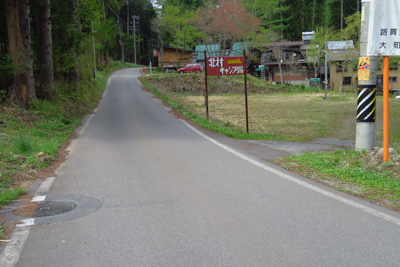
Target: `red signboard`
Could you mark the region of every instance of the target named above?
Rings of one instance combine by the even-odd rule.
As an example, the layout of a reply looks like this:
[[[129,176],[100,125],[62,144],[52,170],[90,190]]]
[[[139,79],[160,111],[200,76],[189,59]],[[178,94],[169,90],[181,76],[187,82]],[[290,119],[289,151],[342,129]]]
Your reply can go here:
[[[207,57],[206,67],[207,69],[207,76],[215,76],[236,75],[244,75],[245,73],[245,57],[243,56],[234,56],[232,57]]]
[[[153,56],[155,57],[159,56],[158,55],[157,49],[153,49]]]

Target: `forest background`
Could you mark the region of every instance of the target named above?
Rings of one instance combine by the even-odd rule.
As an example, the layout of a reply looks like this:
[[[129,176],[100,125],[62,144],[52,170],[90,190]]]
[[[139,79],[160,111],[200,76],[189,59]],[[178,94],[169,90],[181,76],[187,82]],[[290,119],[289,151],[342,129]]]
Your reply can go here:
[[[302,32],[315,30],[320,27],[342,34],[335,39],[353,38],[357,43],[361,0],[246,0],[240,1],[218,0],[160,0],[156,2],[145,0],[0,0],[0,10],[1,17],[0,22],[0,102],[8,101],[25,109],[29,107],[29,102],[38,99],[51,99],[58,89],[57,83],[68,84],[71,91],[78,90],[81,85],[95,77],[95,69],[108,65],[111,58],[124,62],[136,62],[143,65],[155,64],[152,49],[166,45],[184,49],[194,49],[195,45],[213,42],[224,44],[220,47],[227,49],[235,42],[244,41],[255,43],[267,43],[273,41],[301,41]]]

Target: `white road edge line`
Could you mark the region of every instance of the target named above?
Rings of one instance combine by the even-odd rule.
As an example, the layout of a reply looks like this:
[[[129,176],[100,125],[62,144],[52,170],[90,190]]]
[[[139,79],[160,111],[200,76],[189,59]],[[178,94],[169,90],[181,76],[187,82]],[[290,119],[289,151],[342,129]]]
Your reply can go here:
[[[46,196],[44,195],[42,196],[37,196],[33,197],[33,199],[29,202],[43,202],[45,200]]]
[[[31,219],[21,220],[21,224],[18,224],[16,228],[11,236],[11,242],[7,244],[0,256],[0,267],[14,267],[17,263],[19,259],[25,243],[35,222],[35,219]],[[31,202],[37,202],[44,201],[46,197],[44,194],[48,192],[50,188],[56,177],[49,177],[41,184],[35,193],[33,198]],[[83,133],[89,124],[94,115],[95,114],[91,114],[90,116],[77,134],[83,134]],[[77,144],[79,140],[74,140],[67,149],[67,151],[72,151]],[[64,165],[63,163],[55,172],[58,173]]]
[[[31,226],[20,227],[20,229],[16,229],[12,235],[11,238],[12,242],[8,243],[0,257],[0,266],[7,267],[14,267],[18,261],[26,240],[33,226],[34,225],[29,225]]]
[[[111,79],[111,76],[110,76],[107,81],[105,90],[104,91],[102,97],[104,98],[107,92],[108,87]]]
[[[9,267],[14,267],[17,263],[26,241],[35,223],[35,218],[28,218],[30,219],[20,220],[21,223],[16,225],[17,227],[11,236],[11,242],[7,244],[4,250],[0,256],[0,266]],[[46,196],[40,194],[47,193],[51,186],[54,181],[55,177],[49,177],[40,185],[35,194],[31,202],[40,202],[45,200]]]
[[[55,179],[55,177],[49,177],[42,183],[41,184],[37,190],[34,196],[35,197],[36,197],[48,192],[51,186]]]
[[[353,207],[363,211],[377,217],[393,223],[400,226],[400,219],[390,215],[368,207],[351,200],[345,198],[322,189],[315,186],[302,181],[280,171],[267,166],[240,153],[234,150],[229,147],[224,145],[204,134],[195,128],[185,121],[181,120],[185,125],[195,132],[209,141],[229,152],[265,170],[275,174],[285,179],[304,187],[331,198]]]

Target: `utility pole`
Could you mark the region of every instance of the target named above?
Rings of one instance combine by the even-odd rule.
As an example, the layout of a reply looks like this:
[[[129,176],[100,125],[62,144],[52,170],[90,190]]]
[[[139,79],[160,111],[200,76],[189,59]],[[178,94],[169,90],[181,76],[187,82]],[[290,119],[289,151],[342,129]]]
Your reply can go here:
[[[327,89],[328,83],[328,75],[327,77],[328,69],[328,62],[327,64],[328,58],[327,56],[328,52],[328,46],[327,39],[325,39],[325,45],[324,43],[325,47],[324,46],[325,54],[325,100],[329,99],[328,98],[327,93],[328,87]]]
[[[327,76],[328,68],[328,55],[327,57],[328,51],[328,45],[326,37],[325,40],[324,48],[325,56],[325,100],[329,99],[328,98],[327,93],[328,80]],[[328,29],[328,20],[326,17],[325,34],[326,35],[327,35]],[[326,12],[328,12],[328,1],[326,4]],[[314,2],[314,7],[315,5],[315,0]]]
[[[343,0],[341,0],[341,35],[342,37],[343,27]]]
[[[313,8],[313,12],[312,25],[312,31],[314,31],[314,26],[315,16],[315,12],[316,0],[314,0]],[[304,19],[304,16],[303,17]]]
[[[326,28],[328,28],[328,1],[326,1]]]
[[[94,67],[93,78],[96,78],[96,59],[95,48],[94,35],[95,31],[94,30],[93,21],[91,21],[92,31],[92,43],[93,53]]]
[[[127,36],[129,36],[129,1],[127,1]]]
[[[133,20],[133,26],[134,42],[134,64],[138,63],[136,61],[136,19],[139,20],[139,15],[137,16],[134,15],[132,16]]]
[[[375,130],[376,89],[377,56],[367,56],[370,13],[370,2],[364,1],[362,2],[361,21],[360,52],[358,76],[358,90],[357,111],[357,115],[355,149],[360,151],[365,150],[370,150],[374,148]],[[361,69],[359,65],[364,62],[369,65],[369,69]]]

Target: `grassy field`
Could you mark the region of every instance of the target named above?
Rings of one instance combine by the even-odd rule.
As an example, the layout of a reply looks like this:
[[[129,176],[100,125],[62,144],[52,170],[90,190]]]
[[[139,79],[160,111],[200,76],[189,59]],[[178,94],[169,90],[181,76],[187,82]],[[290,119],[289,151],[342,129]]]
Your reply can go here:
[[[301,91],[297,88],[287,89],[281,92],[271,89],[266,92],[252,88],[248,97],[249,117],[249,133],[266,134],[277,136],[280,140],[304,141],[316,138],[334,138],[350,140],[355,140],[356,130],[356,114],[357,94],[353,92],[338,93],[334,92],[328,92],[328,100],[324,100],[324,92],[311,89]],[[236,92],[242,90],[243,84],[231,84],[231,89],[226,89],[226,94],[209,94],[209,112],[210,120],[223,125],[228,126],[235,130],[244,131],[246,126],[245,105],[245,96]],[[192,113],[205,117],[206,113],[205,102],[202,90],[204,91],[204,85],[200,79],[193,75],[186,75],[187,84],[183,82],[181,76],[177,77],[177,82],[172,82],[168,79],[158,78],[148,79],[149,82],[158,88],[162,87],[161,93]],[[400,115],[400,100],[390,96],[390,142],[400,143]],[[377,96],[376,117],[376,140],[379,144],[382,139],[382,96]],[[194,91],[185,90],[185,88],[198,86]],[[197,86],[192,86],[194,80]],[[234,95],[230,91],[236,91]],[[166,80],[163,85],[162,80]]]
[[[356,109],[357,97],[356,92],[336,93],[338,92],[328,92],[328,99],[324,100],[324,92],[309,88],[286,87],[282,88],[270,88],[267,84],[263,90],[259,81],[252,81],[256,86],[250,86],[248,99],[249,109],[249,122],[250,134],[245,133],[245,99],[243,94],[239,93],[243,87],[242,83],[231,78],[224,81],[216,80],[218,84],[210,85],[219,90],[209,96],[209,120],[205,119],[206,111],[203,93],[204,84],[201,75],[187,75],[163,78],[142,79],[143,83],[158,96],[182,114],[197,123],[201,126],[234,138],[247,139],[262,139],[296,141],[300,142],[320,138],[333,138],[347,140],[355,140],[356,130]],[[306,153],[276,160],[273,163],[308,178],[392,209],[400,211],[400,145],[400,100],[390,96],[390,127],[389,132],[390,146],[394,148],[388,162],[382,162],[382,156],[373,151],[356,151],[351,148],[344,151],[333,151],[321,153]],[[382,140],[382,97],[378,95],[377,100],[375,140],[375,144],[380,144]]]

